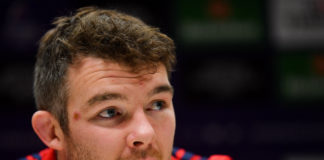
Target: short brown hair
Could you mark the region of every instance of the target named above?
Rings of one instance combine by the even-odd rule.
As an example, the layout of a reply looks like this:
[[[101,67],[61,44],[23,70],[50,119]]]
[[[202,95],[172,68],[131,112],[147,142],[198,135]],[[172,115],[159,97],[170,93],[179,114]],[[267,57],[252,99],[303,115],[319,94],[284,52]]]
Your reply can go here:
[[[169,75],[175,63],[175,48],[173,40],[161,32],[156,28],[147,25],[140,20],[134,17],[114,10],[100,9],[96,7],[85,7],[77,10],[76,13],[70,16],[57,18],[53,23],[55,27],[49,31],[41,38],[38,51],[34,74],[34,94],[38,110],[45,110],[50,112],[57,118],[64,132],[68,133],[67,101],[68,89],[66,85],[67,75],[67,69],[71,64],[75,63],[76,58],[82,56],[92,56],[111,60],[131,68],[135,71],[140,67],[151,65],[155,66],[161,63],[165,66]]]

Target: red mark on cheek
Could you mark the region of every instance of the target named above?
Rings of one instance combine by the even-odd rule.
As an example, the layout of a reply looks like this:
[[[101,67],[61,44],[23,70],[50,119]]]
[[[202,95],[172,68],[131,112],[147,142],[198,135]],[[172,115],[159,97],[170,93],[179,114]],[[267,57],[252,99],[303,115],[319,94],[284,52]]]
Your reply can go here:
[[[76,112],[75,114],[74,112],[73,119],[75,120],[79,120],[81,116],[80,117],[80,113]]]

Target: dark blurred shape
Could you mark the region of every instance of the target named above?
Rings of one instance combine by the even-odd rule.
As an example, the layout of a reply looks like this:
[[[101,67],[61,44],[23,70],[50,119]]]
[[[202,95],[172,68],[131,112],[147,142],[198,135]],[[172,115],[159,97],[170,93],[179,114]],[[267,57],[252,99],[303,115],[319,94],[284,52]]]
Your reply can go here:
[[[318,47],[323,48],[324,32],[324,6],[322,0],[271,0],[270,3],[270,14],[272,22],[273,36],[275,42],[278,47],[283,48],[288,48],[292,49],[297,48],[314,47]]]
[[[11,5],[7,10],[7,13],[4,22],[3,28],[1,32],[2,34],[2,41],[6,43],[4,44],[8,47],[17,51],[23,52],[25,50],[30,48],[30,46],[33,46],[37,40],[39,33],[38,33],[40,29],[31,13],[32,8],[28,5],[28,3],[21,1],[14,1]]]
[[[278,70],[280,82],[280,93],[282,100],[290,102],[301,103],[301,102],[314,103],[324,103],[324,88],[323,59],[324,55],[316,52],[304,51],[306,52],[298,51],[300,52],[287,53],[283,52],[281,56],[278,56],[279,67]]]
[[[32,105],[33,103],[32,86],[33,68],[33,64],[13,63],[11,64],[7,64],[3,66],[1,66],[0,75],[1,73],[0,86],[0,92],[1,98],[4,102],[8,102],[7,105]],[[21,107],[18,106],[20,109],[22,106]]]
[[[197,101],[204,100],[206,104],[210,101],[214,102],[217,101],[231,103],[239,101],[256,101],[261,99],[265,99],[268,95],[268,93],[264,92],[266,89],[270,90],[267,83],[267,79],[270,75],[265,74],[267,62],[264,60],[257,59],[235,58],[220,58],[216,59],[205,59],[202,61],[197,61],[193,60],[188,62],[184,71],[186,75],[185,87],[186,95],[188,99],[192,99],[192,101],[199,100]]]

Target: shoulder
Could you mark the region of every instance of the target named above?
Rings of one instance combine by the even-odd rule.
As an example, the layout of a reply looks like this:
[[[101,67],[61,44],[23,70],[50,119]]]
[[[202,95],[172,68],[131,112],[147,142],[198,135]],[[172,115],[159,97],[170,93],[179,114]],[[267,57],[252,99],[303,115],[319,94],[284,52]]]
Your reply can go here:
[[[45,149],[41,151],[38,153],[29,155],[23,158],[18,159],[21,160],[56,160],[56,155],[54,150],[49,148]]]
[[[212,155],[208,157],[203,157],[199,155],[186,151],[185,149],[174,147],[172,153],[172,160],[232,160],[232,158],[230,156],[226,155]]]
[[[172,153],[172,159],[170,160],[231,160],[233,159],[229,156],[225,155],[212,155],[208,157],[203,157],[199,155],[186,151],[185,149],[174,147]],[[56,155],[54,150],[49,148],[43,150],[38,153],[29,155],[23,158],[19,159],[20,160],[56,160]]]

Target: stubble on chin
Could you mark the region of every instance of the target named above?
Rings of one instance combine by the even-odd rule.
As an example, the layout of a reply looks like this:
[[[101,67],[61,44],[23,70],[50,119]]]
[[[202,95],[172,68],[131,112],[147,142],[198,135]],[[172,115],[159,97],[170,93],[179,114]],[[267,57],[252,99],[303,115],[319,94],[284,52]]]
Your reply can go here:
[[[73,141],[69,141],[67,144],[67,150],[65,158],[67,160],[99,160],[98,156],[95,154],[99,154],[82,145],[74,143]],[[147,149],[143,150],[136,149],[132,149],[130,150],[130,154],[126,156],[117,158],[117,160],[139,160],[147,158],[152,158],[156,160],[162,160],[164,159],[161,153],[156,149],[155,149],[151,146],[150,145]],[[171,159],[171,154],[170,152],[170,158],[168,159]],[[106,153],[102,153],[100,154],[104,154]]]

